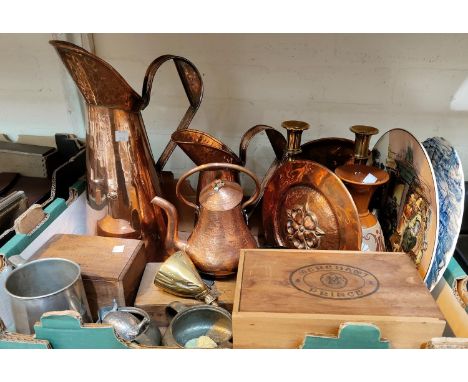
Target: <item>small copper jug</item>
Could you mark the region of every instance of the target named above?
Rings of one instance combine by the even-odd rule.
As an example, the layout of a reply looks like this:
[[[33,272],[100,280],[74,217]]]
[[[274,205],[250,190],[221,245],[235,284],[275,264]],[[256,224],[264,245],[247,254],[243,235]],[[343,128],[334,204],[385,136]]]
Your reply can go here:
[[[165,244],[168,251],[176,249],[184,251],[188,254],[199,271],[215,277],[223,277],[236,273],[240,255],[240,248],[257,248],[257,243],[246,223],[244,215],[244,208],[256,202],[260,193],[260,187],[258,179],[250,170],[238,165],[226,163],[211,163],[196,167],[181,176],[176,186],[176,194],[178,198],[188,205],[196,209],[198,213],[198,221],[186,243],[178,238],[178,218],[176,209],[171,203],[160,197],[154,197],[152,203],[162,208],[168,214],[168,224],[167,235]],[[200,171],[211,170],[225,168],[246,173],[254,180],[256,188],[254,195],[242,204],[243,190],[238,183],[226,180],[216,179],[202,189],[199,196],[199,205],[189,202],[180,193],[180,188],[184,180],[189,176]]]

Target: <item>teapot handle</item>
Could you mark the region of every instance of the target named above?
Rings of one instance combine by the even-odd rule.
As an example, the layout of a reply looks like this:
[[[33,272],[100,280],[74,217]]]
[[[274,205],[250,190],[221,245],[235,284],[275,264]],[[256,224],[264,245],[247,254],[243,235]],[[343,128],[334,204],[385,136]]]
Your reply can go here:
[[[176,185],[176,196],[183,202],[189,206],[198,210],[198,206],[191,202],[186,199],[180,192],[180,188],[184,180],[188,177],[192,175],[197,172],[202,171],[213,169],[224,169],[226,168],[239,171],[244,173],[251,177],[255,184],[256,188],[255,192],[247,201],[242,204],[242,209],[253,203],[257,201],[257,200],[260,195],[260,186],[259,181],[255,174],[251,171],[244,167],[235,164],[227,163],[208,163],[196,167],[190,170],[181,176],[179,180]]]

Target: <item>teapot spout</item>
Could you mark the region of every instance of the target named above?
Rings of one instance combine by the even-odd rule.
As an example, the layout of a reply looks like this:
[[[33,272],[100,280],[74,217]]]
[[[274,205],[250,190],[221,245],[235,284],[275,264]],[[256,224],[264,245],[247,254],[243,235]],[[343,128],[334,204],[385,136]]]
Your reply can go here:
[[[168,201],[160,197],[156,196],[151,201],[151,203],[156,205],[165,211],[168,219],[167,224],[167,232],[165,242],[165,247],[167,251],[176,249],[186,251],[188,245],[186,241],[180,240],[178,236],[178,216],[177,211],[174,205]]]

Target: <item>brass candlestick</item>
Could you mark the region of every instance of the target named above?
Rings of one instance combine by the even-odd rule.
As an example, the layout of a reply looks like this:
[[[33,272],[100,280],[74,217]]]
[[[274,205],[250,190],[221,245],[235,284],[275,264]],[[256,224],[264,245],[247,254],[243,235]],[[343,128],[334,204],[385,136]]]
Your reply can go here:
[[[378,129],[374,127],[361,125],[354,125],[350,129],[355,135],[354,164],[366,164],[369,157],[369,145],[371,136],[379,133]]]
[[[286,155],[288,160],[292,160],[292,157],[302,152],[301,147],[301,140],[302,132],[308,129],[310,125],[307,122],[292,120],[282,122],[282,127],[287,130],[287,150]]]

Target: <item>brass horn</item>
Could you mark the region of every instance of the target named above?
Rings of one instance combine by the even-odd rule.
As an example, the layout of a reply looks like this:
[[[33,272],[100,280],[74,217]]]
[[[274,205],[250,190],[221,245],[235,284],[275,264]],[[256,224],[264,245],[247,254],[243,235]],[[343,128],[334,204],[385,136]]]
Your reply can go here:
[[[198,300],[203,301],[207,304],[218,305],[214,302],[217,298],[203,281],[200,276],[193,263],[186,253],[182,251],[178,251],[169,257],[161,266],[154,279],[154,284],[167,292],[180,297],[189,298],[194,298]]]

